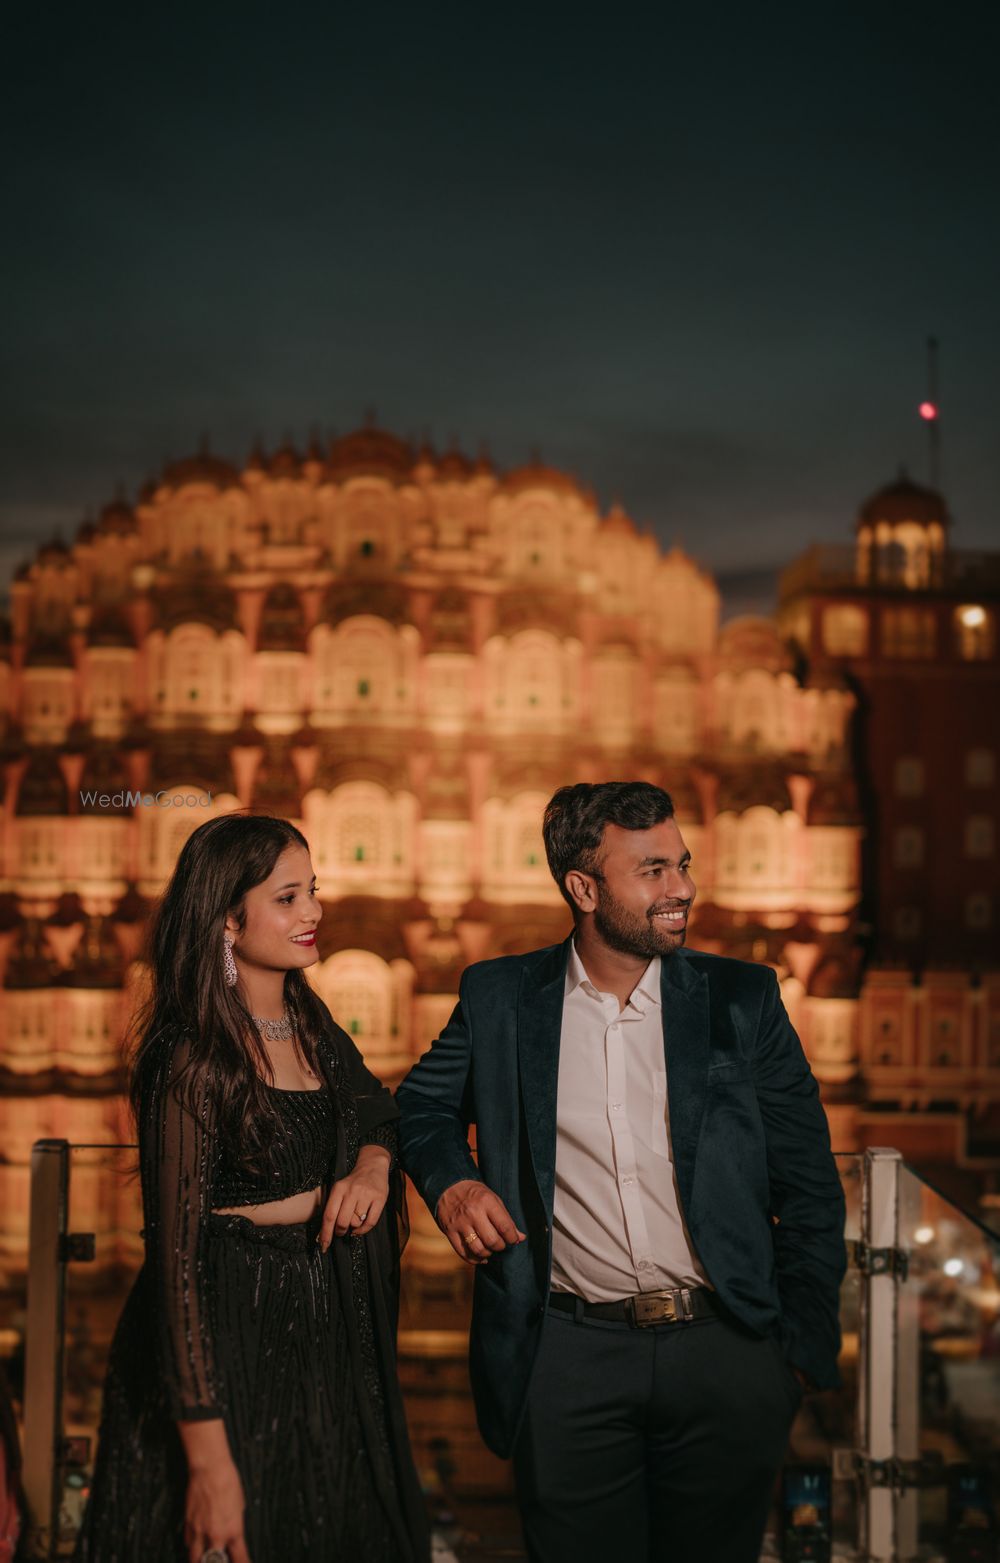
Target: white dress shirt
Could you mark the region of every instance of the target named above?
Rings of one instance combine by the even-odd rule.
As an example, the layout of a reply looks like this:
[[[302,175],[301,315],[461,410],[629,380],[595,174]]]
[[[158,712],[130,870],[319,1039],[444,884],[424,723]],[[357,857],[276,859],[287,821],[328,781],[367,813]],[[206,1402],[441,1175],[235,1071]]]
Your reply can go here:
[[[552,1288],[572,1292],[591,1302],[613,1301],[643,1291],[710,1284],[689,1238],[680,1210],[670,1144],[659,956],[650,962],[622,1011],[615,995],[601,993],[592,985],[573,943],[566,976],[559,1057]]]

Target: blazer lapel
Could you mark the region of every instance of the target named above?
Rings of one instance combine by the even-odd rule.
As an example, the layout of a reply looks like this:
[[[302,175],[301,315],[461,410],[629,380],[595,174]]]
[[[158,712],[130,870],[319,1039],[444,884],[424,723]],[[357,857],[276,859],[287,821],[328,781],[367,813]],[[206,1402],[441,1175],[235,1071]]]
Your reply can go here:
[[[668,1086],[668,1109],[672,1151],[682,1208],[685,1215],[690,1211],[697,1149],[706,1096],[710,1045],[710,1017],[707,975],[693,970],[685,957],[679,951],[661,960],[661,990],[665,1052]]]
[[[548,1217],[551,1222],[554,1199],[558,1070],[565,979],[570,943],[568,939],[564,944],[549,951],[537,965],[522,968],[517,1011],[517,1047],[522,1109],[536,1182]]]

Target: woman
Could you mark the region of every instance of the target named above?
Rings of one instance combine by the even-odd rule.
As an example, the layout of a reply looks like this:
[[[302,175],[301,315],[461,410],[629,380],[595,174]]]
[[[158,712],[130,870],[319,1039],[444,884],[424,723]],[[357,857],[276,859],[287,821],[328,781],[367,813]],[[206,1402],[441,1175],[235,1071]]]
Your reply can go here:
[[[403,1206],[395,1164],[395,1106],[303,975],[317,959],[316,930],[322,913],[306,840],[286,820],[233,814],[203,824],[184,845],[152,929],[152,993],[139,1028],[129,1090],[138,1128],[147,1255],[112,1343],[93,1488],[75,1556],[79,1563],[340,1563],[421,1563],[429,1551],[422,1504],[409,1448],[393,1357],[399,1255],[395,1221]]]

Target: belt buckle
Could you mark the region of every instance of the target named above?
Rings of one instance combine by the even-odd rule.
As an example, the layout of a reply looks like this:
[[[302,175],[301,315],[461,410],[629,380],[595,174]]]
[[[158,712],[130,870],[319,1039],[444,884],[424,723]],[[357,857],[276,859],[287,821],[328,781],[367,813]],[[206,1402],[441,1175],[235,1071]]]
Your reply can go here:
[[[627,1309],[632,1324],[637,1327],[647,1327],[658,1324],[678,1321],[677,1295],[670,1291],[653,1292],[637,1294],[628,1300]]]

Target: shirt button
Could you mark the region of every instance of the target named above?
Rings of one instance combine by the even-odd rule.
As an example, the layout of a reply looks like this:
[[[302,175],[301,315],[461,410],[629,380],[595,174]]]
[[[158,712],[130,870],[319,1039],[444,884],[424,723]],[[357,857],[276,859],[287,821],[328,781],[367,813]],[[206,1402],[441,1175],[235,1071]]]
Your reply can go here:
[[[652,1261],[646,1259],[642,1259],[638,1261],[637,1269],[641,1271],[648,1271],[652,1269]]]
[[[622,1182],[624,1186],[631,1186],[635,1183],[635,1179],[632,1175],[627,1175],[622,1178]]]
[[[612,1110],[616,1112],[621,1111],[622,1105],[620,1102],[611,1102]]]

